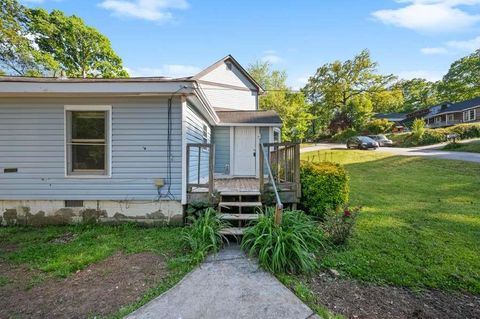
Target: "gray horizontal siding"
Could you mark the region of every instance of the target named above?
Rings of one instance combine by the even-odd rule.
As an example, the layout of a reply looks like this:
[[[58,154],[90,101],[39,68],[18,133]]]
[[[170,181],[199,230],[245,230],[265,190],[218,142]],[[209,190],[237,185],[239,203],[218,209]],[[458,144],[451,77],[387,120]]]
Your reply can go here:
[[[207,125],[207,143],[210,143],[211,139],[211,129],[209,124],[205,120],[192,105],[188,105],[186,111],[186,139],[187,143],[204,143],[203,136],[203,129],[204,125]],[[208,181],[209,171],[209,151],[206,147],[200,150],[200,161],[199,158],[199,148],[191,148],[191,151],[189,155],[189,172],[188,181],[191,183],[202,182]]]
[[[230,127],[222,127],[218,126],[213,128],[213,141],[215,145],[215,173],[226,174],[230,174]]]
[[[69,100],[52,100],[40,106],[35,103],[0,102],[0,200],[60,200],[71,199],[94,200],[154,200],[158,198],[158,193],[153,181],[158,178],[167,178],[167,169],[169,161],[167,154],[167,104],[165,99],[139,98],[132,101],[122,99],[95,101],[82,102]],[[112,178],[73,178],[64,176],[65,169],[64,154],[64,104],[105,104],[112,105]],[[180,101],[175,101],[172,111],[172,153],[171,164],[172,178],[171,191],[177,200],[181,200],[181,178],[182,174],[181,153],[181,112]],[[18,168],[18,173],[3,173],[3,168]]]

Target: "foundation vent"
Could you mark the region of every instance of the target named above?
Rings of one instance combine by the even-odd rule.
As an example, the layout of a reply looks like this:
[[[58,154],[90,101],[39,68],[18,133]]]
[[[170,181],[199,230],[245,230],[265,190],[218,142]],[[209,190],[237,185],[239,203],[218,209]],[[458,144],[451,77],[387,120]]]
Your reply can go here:
[[[65,200],[64,206],[67,208],[84,207],[84,205],[83,200]]]

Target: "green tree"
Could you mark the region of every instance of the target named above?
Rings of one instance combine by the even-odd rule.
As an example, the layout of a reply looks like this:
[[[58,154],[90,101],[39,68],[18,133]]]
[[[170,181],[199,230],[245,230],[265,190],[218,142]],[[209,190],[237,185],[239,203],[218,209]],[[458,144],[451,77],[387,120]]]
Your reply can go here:
[[[440,94],[443,99],[452,102],[459,102],[480,96],[480,49],[473,53],[454,62],[440,84],[439,89]]]
[[[122,65],[122,60],[114,51],[108,38],[103,35],[94,28],[86,25],[82,19],[76,16],[67,16],[62,12],[58,10],[54,10],[49,13],[43,9],[33,9],[29,11],[30,24],[29,25],[31,34],[35,37],[35,41],[42,52],[46,52],[52,55],[69,77],[104,77],[108,78],[119,77],[127,77],[128,74]]]
[[[308,105],[306,104],[304,95],[300,92],[291,92],[286,83],[287,77],[285,71],[272,70],[270,63],[266,62],[257,62],[249,66],[248,71],[252,76],[266,91],[265,95],[260,96],[259,103],[260,110],[273,110],[277,112],[283,121],[282,135],[282,139],[286,141],[299,140],[304,139],[312,118],[308,111]]]
[[[437,91],[437,87],[438,83],[434,83],[424,79],[416,78],[409,80],[401,80],[394,84],[394,88],[400,91],[403,97],[404,102],[402,107],[402,111],[409,112],[417,110],[440,103],[440,100]]]
[[[318,68],[316,74],[310,78],[303,90],[307,99],[312,105],[312,112],[316,119],[315,124],[325,124],[340,118],[348,118],[349,110],[361,100],[363,105],[368,100],[376,110],[384,108],[381,104],[385,99],[380,96],[380,94],[385,94],[389,87],[396,78],[392,75],[383,75],[377,74],[377,63],[372,61],[368,50],[363,50],[362,52],[350,60],[328,63]],[[314,125],[314,135],[317,129]]]
[[[0,3],[0,65],[7,72],[11,74],[23,76],[36,76],[43,75],[58,67],[58,65],[51,55],[38,49],[34,41],[34,38],[29,30],[29,24],[28,9],[21,5],[15,0],[2,0]]]

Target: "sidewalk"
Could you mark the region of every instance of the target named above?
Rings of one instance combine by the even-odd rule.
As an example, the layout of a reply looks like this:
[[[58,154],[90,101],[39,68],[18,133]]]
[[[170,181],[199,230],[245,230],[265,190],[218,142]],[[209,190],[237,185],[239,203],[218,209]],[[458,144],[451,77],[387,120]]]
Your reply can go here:
[[[309,307],[300,300],[287,288],[280,283],[275,277],[259,268],[256,262],[247,258],[238,246],[230,246],[223,250],[217,256],[211,256],[199,267],[185,277],[179,284],[128,316],[126,318],[155,318],[178,319],[209,318],[228,319],[232,318],[297,319],[318,318]]]

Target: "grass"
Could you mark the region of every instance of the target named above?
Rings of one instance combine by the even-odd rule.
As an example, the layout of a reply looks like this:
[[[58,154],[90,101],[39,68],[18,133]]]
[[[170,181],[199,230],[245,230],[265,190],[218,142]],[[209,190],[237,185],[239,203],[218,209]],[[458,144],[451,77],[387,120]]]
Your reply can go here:
[[[480,153],[480,140],[476,140],[478,141],[474,141],[463,143],[451,143],[446,145],[443,149],[444,150],[452,151],[469,152],[476,153]]]
[[[118,226],[87,225],[53,226],[40,228],[18,227],[12,227],[0,228],[0,242],[17,246],[17,250],[1,255],[0,259],[17,264],[25,264],[33,268],[44,271],[48,275],[60,277],[66,277],[79,270],[107,258],[117,251],[122,251],[126,253],[152,252],[163,255],[167,260],[168,275],[158,286],[151,289],[138,301],[121,309],[113,318],[120,318],[138,308],[174,285],[194,267],[195,263],[191,253],[185,250],[180,233],[181,228],[145,228],[127,224]],[[65,244],[52,243],[51,240],[59,237],[67,233],[76,234],[76,238]],[[3,281],[0,276],[0,286]]]
[[[302,158],[316,161],[326,159],[345,164],[351,178],[351,189],[350,200],[352,205],[364,205],[355,226],[353,236],[346,247],[328,252],[322,261],[324,267],[337,269],[353,278],[376,283],[410,287],[415,289],[430,288],[465,291],[476,294],[480,293],[480,256],[478,248],[480,244],[480,199],[479,195],[480,183],[480,164],[414,157],[400,157],[378,152],[336,150],[303,154]]]

